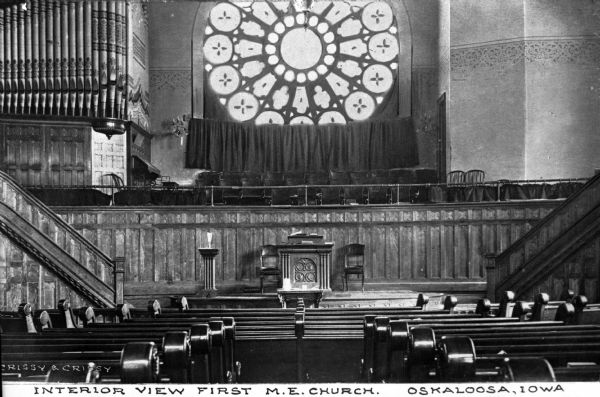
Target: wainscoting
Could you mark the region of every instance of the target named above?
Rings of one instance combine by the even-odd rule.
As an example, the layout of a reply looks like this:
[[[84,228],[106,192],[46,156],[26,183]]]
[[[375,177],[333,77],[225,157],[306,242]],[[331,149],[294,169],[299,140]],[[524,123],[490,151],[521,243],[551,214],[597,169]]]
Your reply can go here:
[[[559,204],[559,201],[528,201],[430,205],[323,207],[117,207],[107,208],[77,207],[55,207],[59,214],[110,257],[125,256],[125,297],[130,299],[173,294],[195,294],[201,290],[203,273],[202,264],[197,248],[208,246],[207,233],[213,233],[212,246],[221,250],[216,259],[217,288],[222,292],[239,292],[245,287],[258,285],[256,274],[260,245],[285,242],[289,234],[298,231],[321,234],[334,244],[331,275],[332,290],[342,289],[343,258],[340,251],[346,244],[358,242],[366,244],[366,287],[385,289],[409,289],[423,291],[483,292],[485,288],[485,271],[484,254],[492,252],[501,252]]]

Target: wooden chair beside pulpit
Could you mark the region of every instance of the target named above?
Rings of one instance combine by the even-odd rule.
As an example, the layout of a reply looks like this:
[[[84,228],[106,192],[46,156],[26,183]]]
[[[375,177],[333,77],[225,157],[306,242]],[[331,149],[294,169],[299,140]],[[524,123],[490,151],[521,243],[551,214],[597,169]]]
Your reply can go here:
[[[264,245],[261,247],[260,266],[256,269],[260,279],[260,290],[261,294],[264,293],[264,279],[270,277],[275,277],[277,280],[277,286],[279,289],[282,285],[282,275],[281,270],[279,267],[279,254],[276,245]]]
[[[364,277],[365,244],[354,243],[348,245],[344,247],[344,270],[345,288],[346,292],[349,288],[348,283],[348,275],[357,275],[357,278],[361,278],[361,289],[364,293],[364,283],[365,275]]]

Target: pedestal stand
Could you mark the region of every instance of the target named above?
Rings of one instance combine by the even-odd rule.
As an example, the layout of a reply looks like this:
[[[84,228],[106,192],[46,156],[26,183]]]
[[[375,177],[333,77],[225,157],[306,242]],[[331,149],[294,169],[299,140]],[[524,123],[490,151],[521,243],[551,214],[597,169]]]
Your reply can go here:
[[[219,251],[218,249],[214,248],[198,248],[203,260],[204,270],[204,290],[207,294],[207,296],[212,296],[216,295],[216,283],[215,258]]]

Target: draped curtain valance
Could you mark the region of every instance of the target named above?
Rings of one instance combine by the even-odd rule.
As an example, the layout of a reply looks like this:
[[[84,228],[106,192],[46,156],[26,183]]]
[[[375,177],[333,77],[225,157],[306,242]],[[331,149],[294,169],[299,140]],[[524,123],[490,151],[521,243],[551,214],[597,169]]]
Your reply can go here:
[[[338,170],[350,171],[410,167],[418,164],[416,137],[412,122],[409,118],[389,120],[381,120],[343,125],[308,126],[304,125],[268,125],[262,126],[207,119],[192,119],[189,124],[189,134],[187,142],[186,167],[218,171],[299,172]]]

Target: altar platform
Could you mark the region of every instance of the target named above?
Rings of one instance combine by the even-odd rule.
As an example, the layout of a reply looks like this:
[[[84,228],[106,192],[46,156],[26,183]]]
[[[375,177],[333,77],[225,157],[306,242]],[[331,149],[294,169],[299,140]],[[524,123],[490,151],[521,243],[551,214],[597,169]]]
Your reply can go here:
[[[319,304],[320,308],[380,307],[400,307],[415,306],[417,299],[418,293],[411,291],[325,291]],[[186,296],[190,308],[280,308],[281,305],[276,292],[266,292],[262,293],[246,293],[238,295],[229,295],[204,297],[196,296]],[[433,308],[442,307],[444,294],[439,293],[428,293],[427,295],[430,299],[428,307]],[[178,297],[172,296],[170,306],[176,306],[175,302]],[[460,303],[473,303],[473,299],[469,299],[468,302],[463,299],[459,299]],[[293,304],[287,307],[294,307]]]

